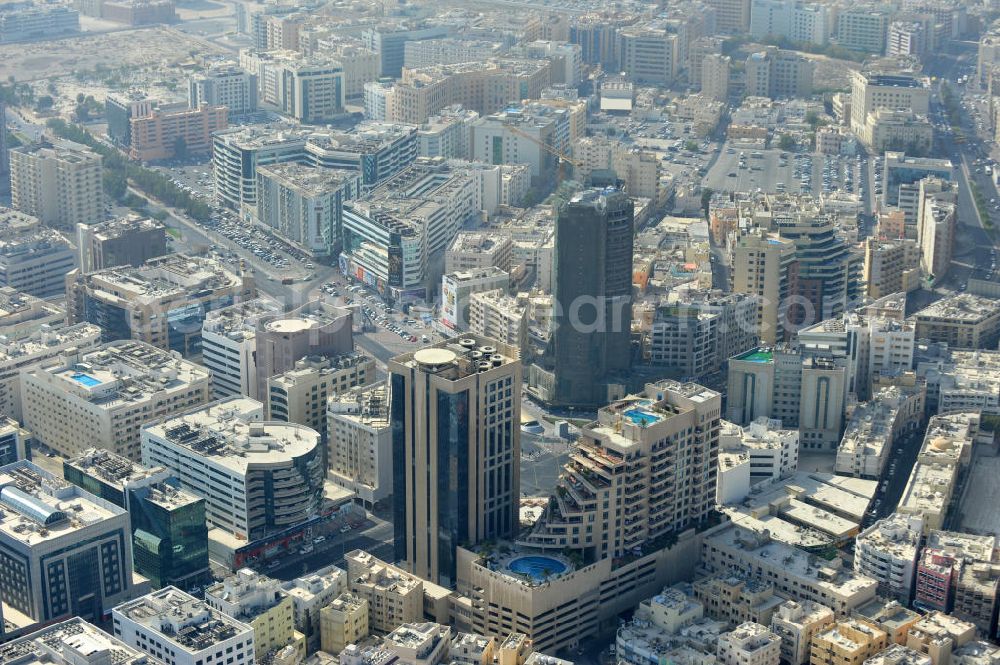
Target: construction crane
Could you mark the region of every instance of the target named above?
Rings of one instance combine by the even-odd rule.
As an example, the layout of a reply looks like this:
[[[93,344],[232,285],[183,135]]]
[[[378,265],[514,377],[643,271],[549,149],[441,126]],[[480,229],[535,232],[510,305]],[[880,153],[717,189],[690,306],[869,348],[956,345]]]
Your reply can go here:
[[[577,168],[584,168],[584,163],[576,160],[549,144],[535,137],[513,125],[506,125],[507,129],[517,136],[522,137],[536,144],[548,153],[556,157],[558,161],[558,173],[557,186],[563,182],[564,178],[564,169],[566,162]]]

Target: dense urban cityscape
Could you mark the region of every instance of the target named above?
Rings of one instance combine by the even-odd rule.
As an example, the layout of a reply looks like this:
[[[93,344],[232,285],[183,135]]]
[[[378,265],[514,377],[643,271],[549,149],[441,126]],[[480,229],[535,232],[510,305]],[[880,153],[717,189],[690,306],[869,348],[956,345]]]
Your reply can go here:
[[[0,0],[0,665],[1000,665],[1000,0]]]

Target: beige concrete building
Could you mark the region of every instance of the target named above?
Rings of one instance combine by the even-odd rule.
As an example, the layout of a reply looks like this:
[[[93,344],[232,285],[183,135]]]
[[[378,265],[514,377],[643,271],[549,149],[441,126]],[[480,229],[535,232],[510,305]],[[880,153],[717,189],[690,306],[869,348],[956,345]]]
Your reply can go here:
[[[879,109],[894,112],[902,109],[913,115],[926,117],[929,111],[930,93],[929,81],[925,78],[905,73],[891,74],[858,71],[852,75],[850,128],[866,146],[872,147],[873,133],[879,121],[870,119]]]
[[[1000,301],[967,293],[960,293],[940,300],[915,313],[913,317],[916,327],[916,338],[948,343],[949,348],[966,349],[987,349],[995,347],[1000,336]]]
[[[224,580],[205,589],[205,602],[208,606],[253,627],[255,654],[258,660],[291,645],[300,659],[305,657],[305,640],[303,635],[295,630],[292,599],[281,587],[279,581],[266,577],[248,568],[243,568]]]
[[[892,643],[889,647],[865,661],[865,665],[932,665],[930,658],[905,646]]]
[[[329,605],[320,611],[321,650],[332,655],[338,655],[347,645],[359,642],[369,635],[369,611],[368,600],[350,593],[344,593],[339,596]]]
[[[528,350],[528,311],[526,297],[510,297],[502,289],[483,292],[475,292],[470,295],[468,326],[472,333],[489,338],[518,349],[520,354],[526,354]]]
[[[292,598],[294,618],[296,629],[306,637],[307,653],[311,654],[320,648],[321,638],[321,611],[348,589],[346,572],[337,567],[331,565],[282,584],[282,589]]]
[[[761,235],[742,236],[733,251],[731,272],[732,290],[737,293],[755,294],[759,297],[758,329],[763,343],[770,345],[783,340],[788,322],[786,307],[794,285],[797,268],[794,242]]]
[[[908,634],[906,646],[913,650],[930,657],[932,665],[951,665],[952,652],[976,639],[976,626],[970,623],[944,613],[935,611],[924,616],[912,626]]]
[[[138,268],[122,266],[86,274],[76,269],[66,275],[67,323],[91,322],[101,327],[103,341],[130,339],[143,342],[164,350],[176,351],[186,355],[197,355],[201,349],[201,330],[206,311],[255,297],[255,284],[252,274],[243,272],[237,276],[216,259],[178,254],[171,254],[148,261]]]
[[[346,554],[348,583],[351,594],[367,602],[369,630],[386,633],[403,624],[432,620],[441,623],[449,623],[452,592],[413,575],[395,566],[385,563],[360,549]]]
[[[897,600],[892,600],[881,597],[877,597],[851,611],[851,617],[880,630],[886,633],[891,644],[905,645],[910,628],[920,619],[921,615],[917,612],[906,607]]]
[[[902,239],[887,241],[870,237],[865,240],[865,259],[863,273],[863,279],[868,296],[877,299],[895,293],[912,291],[919,287],[919,247],[914,240]]]
[[[393,358],[388,362],[392,400],[391,420],[403,426],[394,429],[393,450],[405,450],[405,456],[394,456],[394,494],[408,498],[394,503],[395,556],[411,572],[446,587],[455,584],[456,564],[453,554],[459,544],[514,537],[518,522],[520,440],[521,370],[518,350],[486,338],[471,335]],[[437,448],[450,440],[448,451]],[[453,492],[442,491],[453,486]]]
[[[328,453],[329,457],[328,476],[334,483],[353,492],[362,503],[370,508],[392,496],[392,436],[389,415],[389,392],[384,382],[369,387],[337,392],[326,403]]]
[[[855,547],[854,569],[859,573],[867,575],[878,581],[883,595],[898,599],[904,604],[909,603],[916,576],[916,565],[921,539],[921,517],[894,513],[876,522],[857,537]]]
[[[212,133],[228,128],[228,110],[226,106],[202,104],[195,108],[187,108],[187,104],[181,104],[176,108],[166,107],[153,109],[149,114],[131,119],[131,145],[128,153],[130,158],[137,161],[149,161],[171,159],[178,157],[185,158],[189,155],[208,155],[212,147]],[[177,154],[178,146],[183,146],[184,154]]]
[[[834,614],[830,608],[810,600],[799,602],[792,600],[786,600],[779,605],[772,617],[770,625],[771,631],[781,639],[780,654],[783,661],[792,665],[804,665],[810,661],[811,643],[814,635],[826,626],[834,622]]]
[[[717,645],[717,655],[720,665],[778,665],[780,658],[780,638],[763,625],[752,622],[747,622],[738,626],[735,630],[725,633],[719,637]]]
[[[706,614],[715,619],[726,622],[731,628],[748,622],[770,626],[773,616],[784,600],[775,595],[773,586],[767,583],[763,583],[735,575],[717,575],[695,581],[693,585],[694,598],[705,608]]]
[[[886,633],[876,628],[852,619],[847,619],[830,625],[822,629],[814,635],[811,648],[810,665],[861,665],[868,659],[885,649],[889,645]]]
[[[839,558],[822,563],[812,555],[792,546],[772,540],[768,534],[761,534],[727,523],[706,532],[702,548],[702,565],[711,573],[753,571],[753,579],[772,583],[776,593],[798,601],[810,600],[829,606],[838,618],[847,617],[850,611],[875,597],[878,585],[875,580],[846,569]]]
[[[209,396],[209,372],[202,367],[144,343],[118,340],[86,352],[69,348],[60,358],[21,371],[22,409],[24,423],[40,441],[68,458],[77,457],[90,448],[106,449],[135,461],[140,457],[140,428],[145,423],[194,408],[206,402]]]
[[[104,218],[102,157],[83,146],[66,141],[19,146],[10,150],[10,183],[13,208],[36,217],[46,224],[66,230],[73,229],[80,223],[89,224],[98,222]]]
[[[673,82],[681,68],[681,38],[678,34],[670,32],[664,27],[653,25],[639,25],[620,30],[618,34],[618,59],[619,69],[626,74],[631,81],[638,84],[666,86]]]
[[[459,231],[445,253],[445,275],[457,272],[475,272],[492,266],[509,273],[513,267],[513,241],[509,235],[487,231]]]

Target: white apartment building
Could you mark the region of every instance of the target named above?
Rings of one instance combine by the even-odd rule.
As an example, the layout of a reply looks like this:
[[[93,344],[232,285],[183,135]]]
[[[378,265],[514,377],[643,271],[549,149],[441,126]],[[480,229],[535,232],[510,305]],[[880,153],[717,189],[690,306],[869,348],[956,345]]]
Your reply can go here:
[[[727,523],[706,532],[702,547],[702,565],[710,572],[716,573],[752,571],[752,579],[771,583],[777,593],[798,601],[810,600],[830,607],[838,618],[847,616],[850,611],[875,597],[878,585],[877,580],[846,570],[840,558],[828,562],[816,560],[814,556],[792,546],[771,540],[769,536]]]
[[[869,118],[879,110],[894,112],[902,110],[917,116],[927,116],[929,110],[930,92],[929,82],[924,78],[907,74],[888,74],[855,72],[852,76],[850,128],[861,141],[869,146],[873,145],[873,126]]]
[[[62,622],[53,624],[12,640],[0,646],[0,662],[11,663],[16,662],[20,665],[76,665],[92,662],[88,659],[114,656],[116,665],[148,665],[148,657],[144,654],[77,616]]]
[[[23,336],[9,336],[7,341],[0,341],[0,412],[19,421],[23,419],[21,381],[21,372],[27,369],[47,362],[58,357],[69,349],[75,349],[85,353],[100,346],[101,334],[100,328],[92,324],[83,323],[69,326],[42,324]]]
[[[520,349],[523,357],[527,352],[528,338],[528,312],[526,298],[508,296],[503,288],[489,291],[472,293],[469,302],[468,330],[474,333]]]
[[[634,26],[620,30],[618,34],[618,62],[620,70],[624,72],[632,82],[639,84],[667,86],[673,82],[681,67],[681,36],[655,24]]]
[[[720,635],[717,645],[717,655],[720,665],[778,665],[780,658],[780,638],[767,627],[753,622],[747,622],[740,625],[734,630]]]
[[[472,125],[471,144],[471,155],[473,159],[491,164],[530,164],[532,179],[550,176],[557,160],[551,151],[557,150],[556,123],[554,118],[515,111],[506,111],[482,117]]]
[[[10,179],[12,206],[16,209],[38,218],[44,223],[63,229],[75,229],[78,223],[91,224],[102,220],[104,216],[102,157],[83,146],[66,141],[34,144],[10,149]]]
[[[140,458],[140,429],[145,423],[196,407],[206,402],[209,396],[209,371],[176,355],[137,341],[110,342],[88,352],[70,348],[59,358],[21,371],[22,412],[25,426],[31,430],[37,439],[67,458],[76,458],[91,448],[106,449],[135,461]]]
[[[860,403],[854,408],[837,449],[835,471],[840,474],[872,479],[880,479],[887,465],[891,448],[903,436],[914,431],[922,422],[925,406],[924,387],[919,385],[912,388],[891,386],[879,389],[873,396],[871,401]]]
[[[471,271],[494,267],[509,273],[513,266],[513,242],[510,236],[496,231],[476,231],[460,231],[447,250],[445,257],[445,274],[461,271]]]
[[[55,230],[42,226],[38,218],[12,209],[0,207],[0,286],[12,288],[39,298],[50,298],[63,295],[65,291],[65,275],[77,265],[77,255],[68,241]]]
[[[256,399],[259,397],[258,392],[256,349],[256,331],[258,320],[280,314],[282,309],[278,302],[265,297],[261,297],[207,313],[202,328],[202,364],[211,371],[211,394],[213,399],[242,395]]]
[[[392,444],[388,392],[385,383],[365,388],[358,388],[331,396],[327,404],[327,423],[329,470],[328,475],[333,482],[351,491],[368,507],[386,499],[392,494]]]
[[[791,665],[804,665],[809,662],[812,638],[820,629],[834,622],[834,612],[828,607],[816,602],[807,600],[803,601],[785,600],[777,609],[771,619],[770,630],[781,639],[780,651],[781,659]]]
[[[233,64],[223,64],[211,68],[207,71],[191,77],[188,83],[188,104],[191,109],[198,109],[203,103],[212,106],[226,106],[230,120],[257,111],[258,91],[258,83],[256,74],[250,73]]]
[[[232,657],[235,663],[256,663],[254,631],[252,627],[210,607],[204,602],[172,586],[169,586],[116,607],[112,613],[113,633],[118,639],[148,655],[153,662],[175,665],[195,665],[208,662],[226,663]]]
[[[720,451],[747,453],[749,463],[750,483],[777,481],[794,473],[798,469],[799,447],[799,431],[792,429],[783,429],[780,420],[759,417],[744,428],[727,421],[721,422],[719,441]]]
[[[476,111],[463,109],[460,105],[444,109],[419,127],[416,134],[418,157],[443,157],[447,159],[469,159],[471,155],[471,128],[480,116]]]
[[[249,398],[233,397],[144,426],[142,430],[142,463],[147,466],[162,466],[176,473],[182,488],[205,499],[210,541],[227,541],[215,530],[220,530],[242,544],[303,522],[316,514],[323,496],[322,446],[318,432],[295,423],[263,422],[263,404]]]
[[[447,656],[451,641],[451,627],[433,622],[422,622],[418,623],[405,623],[392,630],[383,640],[383,648],[395,654],[399,663],[407,665],[435,665],[443,660]]]
[[[305,656],[304,636],[295,630],[292,598],[282,589],[280,581],[260,574],[249,568],[240,568],[235,574],[228,576],[222,581],[208,586],[204,593],[205,603],[211,608],[251,626],[254,631],[255,650],[263,656],[271,655],[289,646],[295,650],[300,658]]]
[[[860,574],[866,575],[878,581],[882,594],[895,598],[908,606],[915,580],[918,555],[921,541],[921,517],[894,513],[880,520],[858,535],[855,546],[854,570]]]
[[[330,565],[304,576],[285,582],[282,586],[282,590],[292,597],[295,624],[296,630],[306,636],[308,653],[312,653],[319,648],[321,637],[321,610],[347,590],[347,574],[336,566]]]

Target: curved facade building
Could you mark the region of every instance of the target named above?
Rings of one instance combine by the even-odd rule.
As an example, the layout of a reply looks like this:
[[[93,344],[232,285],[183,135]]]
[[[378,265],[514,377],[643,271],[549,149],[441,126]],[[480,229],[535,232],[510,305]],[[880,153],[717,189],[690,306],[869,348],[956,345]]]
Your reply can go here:
[[[184,489],[205,499],[208,527],[224,530],[238,541],[253,541],[304,522],[318,513],[323,497],[323,462],[320,435],[315,430],[293,423],[263,421],[263,405],[255,400],[239,397],[219,401],[201,409],[145,427],[142,433],[142,458],[145,465],[166,467],[176,475]]]

